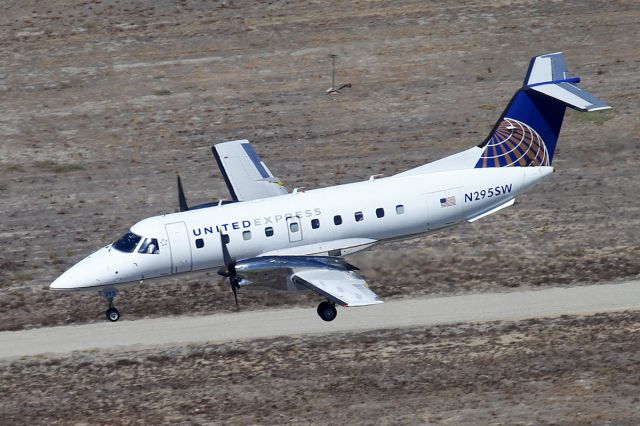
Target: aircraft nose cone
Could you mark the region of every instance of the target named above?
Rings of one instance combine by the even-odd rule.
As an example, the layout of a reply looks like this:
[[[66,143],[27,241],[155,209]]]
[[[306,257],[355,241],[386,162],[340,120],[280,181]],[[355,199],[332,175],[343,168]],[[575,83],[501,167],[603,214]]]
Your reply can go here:
[[[67,287],[66,282],[65,274],[64,273],[56,279],[50,284],[49,288],[52,289],[63,289]]]
[[[108,251],[106,247],[90,255],[79,262],[66,271],[50,284],[49,288],[56,290],[66,290],[98,286],[110,283],[105,280],[109,277],[104,265],[108,263],[106,258]]]
[[[85,285],[89,284],[87,279],[83,279],[83,275],[80,270],[85,268],[79,268],[80,263],[72,267],[66,271],[50,284],[49,289],[59,290],[72,289],[82,287]]]

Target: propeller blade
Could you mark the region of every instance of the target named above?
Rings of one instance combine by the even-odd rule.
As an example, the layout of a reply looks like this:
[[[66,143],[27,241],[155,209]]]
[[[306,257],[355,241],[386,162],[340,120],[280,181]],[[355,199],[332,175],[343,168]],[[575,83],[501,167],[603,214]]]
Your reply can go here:
[[[231,286],[235,301],[237,311],[239,311],[239,307],[237,293],[237,284],[234,284],[233,279],[230,279],[230,282]]]
[[[179,208],[180,212],[187,211],[189,210],[181,181],[179,174],[177,174],[178,197],[179,204]]]
[[[236,269],[235,268],[235,260],[231,256],[228,250],[227,245],[228,240],[229,236],[220,232],[221,243],[225,268],[221,268],[217,273],[223,276],[228,277],[230,286],[233,293],[237,311],[239,311],[239,307],[237,295],[237,290],[239,286]]]
[[[235,273],[235,262],[231,257],[227,247],[228,235],[224,234],[221,231],[220,234],[223,256],[223,260],[226,267],[230,273],[232,268],[233,269],[233,273]]]

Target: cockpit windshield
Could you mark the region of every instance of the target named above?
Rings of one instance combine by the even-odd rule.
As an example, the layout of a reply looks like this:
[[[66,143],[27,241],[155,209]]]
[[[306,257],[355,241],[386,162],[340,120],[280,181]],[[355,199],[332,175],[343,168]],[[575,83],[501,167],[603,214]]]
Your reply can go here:
[[[131,232],[128,232],[118,240],[113,243],[112,247],[117,250],[127,253],[132,253],[140,241],[141,237]]]

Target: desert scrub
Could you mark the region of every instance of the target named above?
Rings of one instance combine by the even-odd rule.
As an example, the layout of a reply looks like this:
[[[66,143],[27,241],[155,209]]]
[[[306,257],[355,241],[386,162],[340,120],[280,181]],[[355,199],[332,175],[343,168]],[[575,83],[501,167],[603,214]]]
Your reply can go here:
[[[33,275],[31,272],[27,271],[16,271],[11,274],[11,281],[16,282],[22,282],[29,281],[33,279]]]
[[[50,172],[59,173],[64,173],[82,170],[86,169],[83,165],[76,163],[60,163],[50,160],[45,160],[43,161],[38,161],[34,163],[34,166],[39,169],[43,169]]]
[[[12,172],[24,172],[24,167],[20,164],[3,164],[0,168]]]

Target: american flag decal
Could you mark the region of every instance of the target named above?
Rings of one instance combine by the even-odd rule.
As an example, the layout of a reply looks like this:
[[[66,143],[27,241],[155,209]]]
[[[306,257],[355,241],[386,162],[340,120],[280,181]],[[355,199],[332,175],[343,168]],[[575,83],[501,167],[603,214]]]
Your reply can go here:
[[[448,196],[450,197],[442,198],[440,200],[441,207],[446,207],[455,206],[456,204],[456,200],[455,196]]]

